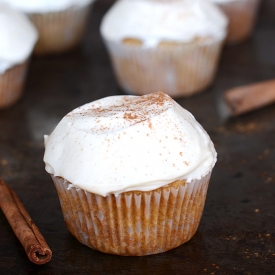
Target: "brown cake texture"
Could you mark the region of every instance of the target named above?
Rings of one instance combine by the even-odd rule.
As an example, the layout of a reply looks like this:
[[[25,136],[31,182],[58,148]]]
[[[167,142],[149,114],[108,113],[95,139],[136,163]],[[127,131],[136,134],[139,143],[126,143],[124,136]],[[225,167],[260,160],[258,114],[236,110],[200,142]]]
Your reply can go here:
[[[156,48],[150,48],[142,47],[143,43],[141,40],[132,38],[125,38],[121,43],[107,42],[107,45],[110,51],[110,55],[114,69],[118,82],[122,89],[128,93],[140,95],[148,94],[153,91],[161,90],[165,93],[173,97],[186,97],[202,91],[210,85],[214,79],[223,43],[207,37],[208,38],[197,38],[189,43],[183,43],[171,41],[161,41]]]
[[[2,74],[0,74],[0,109],[8,107],[12,105],[19,100],[23,92],[24,84],[28,66],[28,61],[25,62],[14,66],[6,71]]]
[[[77,46],[80,42],[83,36],[88,18],[90,10],[90,6],[86,6],[81,8],[72,8],[62,11],[58,12],[42,13],[33,13],[29,14],[29,17],[37,29],[39,33],[39,38],[37,43],[34,49],[34,54],[40,55],[54,53],[59,53],[67,51]]]
[[[210,173],[202,179],[193,181],[190,184],[185,181],[177,181],[155,190],[143,192],[139,191],[133,191],[121,193],[117,195],[110,194],[105,197],[91,193],[76,187],[60,177],[52,177],[58,193],[62,210],[66,224],[70,232],[83,244],[102,252],[126,256],[139,256],[160,253],[174,248],[190,240],[197,230],[200,221],[204,206],[210,175]]]
[[[235,0],[235,1],[223,3],[219,3],[219,7],[220,7],[229,19],[228,34],[226,39],[226,43],[239,43],[244,41],[250,36],[252,32],[254,27],[258,9],[261,0]]]

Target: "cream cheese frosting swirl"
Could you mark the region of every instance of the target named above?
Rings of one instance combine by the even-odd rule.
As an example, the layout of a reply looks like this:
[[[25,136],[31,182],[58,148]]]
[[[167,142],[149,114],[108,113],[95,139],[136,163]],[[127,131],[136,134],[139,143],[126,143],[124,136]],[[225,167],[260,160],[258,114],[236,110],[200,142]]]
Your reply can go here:
[[[75,186],[90,192],[104,196],[132,190],[146,191],[153,190],[177,180],[187,180],[187,182],[204,177],[211,171],[216,161],[216,151],[208,135],[202,127],[188,111],[183,108],[167,95],[160,92],[142,96],[112,96],[89,103],[74,110],[64,117],[49,136],[45,136],[45,151],[44,160],[47,172],[53,175],[62,177]]]
[[[211,38],[217,40],[223,40],[227,33],[227,19],[223,13],[213,4],[205,0],[175,0],[171,1],[147,0],[119,0],[113,5],[103,18],[100,29],[102,35],[106,40],[119,42],[127,38],[132,38],[142,40],[144,46],[151,47],[157,46],[159,42],[164,41],[189,42],[197,38]]]
[[[24,62],[30,55],[37,40],[38,36],[36,29],[26,16],[11,8],[7,4],[0,3],[0,74],[4,73],[8,69],[12,67],[17,64]]]
[[[28,13],[40,13],[57,12],[70,8],[84,7],[95,1],[96,0],[24,0],[0,0],[0,3],[4,2],[17,9],[23,12]]]

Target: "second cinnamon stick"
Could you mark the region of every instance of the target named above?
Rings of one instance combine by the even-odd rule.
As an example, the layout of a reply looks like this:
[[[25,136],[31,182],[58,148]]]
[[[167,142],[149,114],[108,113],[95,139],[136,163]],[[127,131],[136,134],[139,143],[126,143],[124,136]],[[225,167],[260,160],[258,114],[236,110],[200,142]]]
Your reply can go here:
[[[232,89],[225,92],[224,96],[224,100],[229,110],[229,116],[237,116],[244,113],[261,108],[267,105],[271,104],[275,102],[275,80],[271,80],[238,87]]]
[[[20,241],[24,248],[30,260],[34,263],[39,265],[44,264],[50,261],[52,256],[52,252],[48,246],[44,238],[37,227],[34,223],[23,205],[20,200],[12,189],[0,178],[0,204],[1,208],[13,230],[15,234]]]

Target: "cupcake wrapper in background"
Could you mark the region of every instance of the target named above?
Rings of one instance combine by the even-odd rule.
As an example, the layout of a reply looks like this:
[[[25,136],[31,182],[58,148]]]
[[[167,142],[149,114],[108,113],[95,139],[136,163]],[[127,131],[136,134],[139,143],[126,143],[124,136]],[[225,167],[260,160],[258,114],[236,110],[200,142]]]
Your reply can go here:
[[[161,91],[173,97],[188,96],[203,90],[212,83],[215,75],[223,41],[212,42],[208,43],[202,43],[178,44],[169,46],[159,46],[155,48],[147,48],[137,45],[130,45],[121,43],[117,43],[109,41],[105,41],[107,47],[109,51],[115,73],[119,84],[126,93],[141,95],[147,94],[158,91]]]
[[[34,54],[41,54],[58,53],[66,51],[71,49],[77,46],[80,42],[83,36],[90,11],[91,5],[79,8],[72,8],[64,11],[41,14],[28,14],[30,19],[36,27],[39,33],[39,38],[37,43],[34,49]]]
[[[25,79],[27,73],[28,65],[28,61],[25,62],[21,64],[17,65],[16,65],[8,70],[2,74],[0,74],[0,109],[9,107],[18,101],[21,96],[23,92],[24,85]]]
[[[235,1],[223,3],[218,3],[219,6],[227,16],[229,20],[228,33],[226,40],[226,43],[238,43],[243,41],[249,37],[252,32],[255,22],[258,9],[261,0],[235,0]]]
[[[175,248],[191,239],[198,227],[204,206],[209,181],[211,172],[201,180],[195,180],[190,183],[183,181],[177,181],[168,185],[152,191],[146,192],[134,191],[122,193],[117,196],[112,194],[105,197],[91,193],[75,187],[61,177],[52,177],[58,193],[65,221],[70,232],[83,244],[102,252],[127,256],[137,256],[160,253]]]

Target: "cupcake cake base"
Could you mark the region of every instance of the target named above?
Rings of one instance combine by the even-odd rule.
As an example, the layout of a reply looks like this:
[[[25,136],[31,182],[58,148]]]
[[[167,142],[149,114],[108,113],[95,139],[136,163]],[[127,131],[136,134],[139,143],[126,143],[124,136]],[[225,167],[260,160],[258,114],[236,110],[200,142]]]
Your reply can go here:
[[[28,62],[27,61],[22,64],[17,65],[9,69],[5,72],[2,74],[0,74],[0,109],[9,107],[18,101],[22,94],[26,75],[28,66]]]
[[[141,95],[147,94],[160,90],[172,97],[188,97],[203,90],[211,84],[215,75],[223,41],[207,42],[203,43],[199,42],[184,43],[162,42],[155,48],[147,48],[137,43],[129,42],[131,40],[126,40],[121,43],[105,41],[109,50],[114,70],[119,84],[126,93]]]
[[[227,16],[229,20],[228,33],[226,40],[227,45],[228,44],[241,43],[249,37],[252,31],[254,26],[257,13],[260,2],[260,0],[236,0],[228,2],[218,4],[219,6]]]
[[[113,193],[105,197],[91,193],[75,187],[64,179],[59,177],[52,177],[58,193],[62,210],[66,224],[70,232],[83,244],[102,252],[126,256],[139,256],[160,253],[174,248],[190,240],[197,230],[200,221],[204,206],[210,175],[209,174],[200,180],[195,180],[189,183],[182,181],[176,181],[166,186],[147,192],[133,191],[122,193],[116,196]]]
[[[34,49],[34,54],[40,55],[54,53],[58,53],[67,51],[77,46],[80,42],[83,36],[88,18],[90,10],[90,6],[91,5],[79,8],[72,8],[64,11],[41,14],[37,13],[29,14],[28,15],[30,19],[36,27],[39,32],[39,38],[37,43]]]

